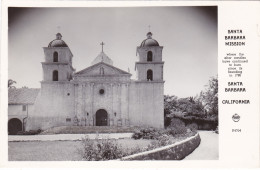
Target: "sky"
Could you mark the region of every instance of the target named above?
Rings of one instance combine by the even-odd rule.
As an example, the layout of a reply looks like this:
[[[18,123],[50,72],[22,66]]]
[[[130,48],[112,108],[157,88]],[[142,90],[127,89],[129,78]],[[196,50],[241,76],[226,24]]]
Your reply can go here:
[[[136,49],[146,37],[150,24],[150,30],[153,34],[153,39],[157,40],[163,48],[164,74],[164,94],[173,95],[180,97],[185,97],[194,96],[204,89],[210,78],[217,75],[217,7],[124,7],[60,8],[18,8],[12,7],[8,9],[8,78],[16,81],[16,87],[26,86],[30,88],[40,88],[40,82],[43,78],[42,68],[41,64],[44,60],[44,56],[43,47],[47,47],[49,43],[54,40],[57,32],[62,34],[62,38],[68,45],[73,54],[73,67],[78,71],[90,66],[92,62],[101,51],[101,42],[105,42],[104,51],[113,61],[113,65],[127,72],[129,67],[132,79],[136,79],[135,66],[135,62],[139,60],[136,54]]]

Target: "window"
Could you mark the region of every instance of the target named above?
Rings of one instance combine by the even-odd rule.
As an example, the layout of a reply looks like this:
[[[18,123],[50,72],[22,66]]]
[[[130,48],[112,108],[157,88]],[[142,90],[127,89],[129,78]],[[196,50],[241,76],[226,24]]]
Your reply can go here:
[[[66,118],[66,122],[71,122],[71,118]]]
[[[147,54],[147,61],[152,61],[152,57],[153,57],[152,51],[149,51]]]
[[[53,54],[53,62],[58,62],[58,53],[55,51]]]
[[[99,92],[99,94],[102,94],[100,95],[104,94],[104,89],[100,89]]]
[[[26,111],[26,105],[23,105],[22,107],[22,111]]]
[[[55,70],[53,72],[53,81],[58,81],[58,72],[59,71]]]
[[[149,69],[147,72],[147,81],[152,81],[153,79],[153,71]]]

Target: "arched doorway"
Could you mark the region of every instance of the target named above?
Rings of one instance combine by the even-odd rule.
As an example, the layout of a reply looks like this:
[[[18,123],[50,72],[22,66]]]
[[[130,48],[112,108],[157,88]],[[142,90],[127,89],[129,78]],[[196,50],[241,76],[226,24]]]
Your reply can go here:
[[[96,114],[96,126],[107,126],[108,124],[108,115],[106,111],[107,110],[101,109],[97,111]]]
[[[8,121],[8,134],[11,135],[15,135],[18,133],[16,132],[22,131],[22,123],[19,119],[15,118],[11,119]]]

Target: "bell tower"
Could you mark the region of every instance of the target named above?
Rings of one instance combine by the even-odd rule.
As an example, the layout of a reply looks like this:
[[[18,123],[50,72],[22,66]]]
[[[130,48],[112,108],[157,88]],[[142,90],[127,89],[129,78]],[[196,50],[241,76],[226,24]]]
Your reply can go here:
[[[72,66],[72,58],[73,56],[68,46],[62,39],[62,35],[59,33],[56,34],[56,39],[55,39],[49,43],[48,47],[43,47],[45,57],[45,61],[43,63],[42,61],[43,75],[43,82],[60,82],[69,81],[72,79],[72,75],[75,70]]]
[[[147,39],[143,40],[140,46],[138,47],[137,48],[137,52],[139,56],[139,60],[140,61],[136,62],[135,67],[137,71],[137,80],[142,82],[146,81],[151,82],[163,82],[163,67],[164,63],[162,60],[162,52],[163,46],[159,46],[159,44],[156,40],[152,39],[152,33],[148,31],[147,35]]]

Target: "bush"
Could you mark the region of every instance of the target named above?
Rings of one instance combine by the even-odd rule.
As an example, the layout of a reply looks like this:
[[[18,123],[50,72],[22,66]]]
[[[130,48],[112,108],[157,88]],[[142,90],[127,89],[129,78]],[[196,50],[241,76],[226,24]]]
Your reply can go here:
[[[181,134],[186,134],[187,132],[187,128],[186,128],[184,123],[181,120],[177,119],[176,121],[174,120],[171,125],[173,126],[170,126],[166,129],[162,129],[146,128],[140,129],[136,131],[135,132],[132,136],[133,139],[153,139],[157,140],[162,136],[164,135],[173,136]]]
[[[36,130],[24,131],[21,131],[17,132],[17,135],[36,135],[42,132],[42,130],[40,129]]]
[[[140,129],[134,132],[134,134],[132,136],[133,139],[157,139],[155,140],[160,139],[158,138],[165,134],[167,135],[171,134],[169,133],[169,129],[163,129],[147,128],[144,128]]]
[[[135,131],[133,135],[132,136],[133,139],[141,139],[142,137],[142,135],[140,131]]]
[[[158,147],[160,147],[168,145],[173,143],[171,139],[172,137],[168,135],[165,134],[161,136],[158,138]]]
[[[152,128],[144,128],[140,129],[134,132],[133,136],[132,137],[132,138],[137,139],[142,139],[140,138],[147,139],[154,139],[155,137],[155,136],[159,135],[156,129]]]
[[[186,134],[187,133],[187,129],[184,125],[184,127],[170,127],[169,134],[170,132],[170,135],[174,136],[182,134]]]
[[[181,120],[177,118],[172,118],[171,122],[170,127],[185,127],[185,123]]]
[[[173,136],[180,134],[186,134],[187,132],[187,128],[185,127],[185,123],[179,119],[175,118],[173,118],[171,122],[171,124],[168,128],[169,130],[170,128],[169,133]]]
[[[127,153],[123,151],[122,146],[118,144],[116,140],[112,139],[101,139],[103,140],[98,139],[92,140],[87,137],[86,137],[82,139],[83,147],[83,158],[89,161],[93,161],[108,160],[118,159],[126,155],[127,155]]]
[[[198,125],[195,123],[190,123],[192,124],[188,124],[186,127],[192,131],[195,132],[198,130]]]

